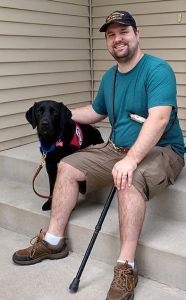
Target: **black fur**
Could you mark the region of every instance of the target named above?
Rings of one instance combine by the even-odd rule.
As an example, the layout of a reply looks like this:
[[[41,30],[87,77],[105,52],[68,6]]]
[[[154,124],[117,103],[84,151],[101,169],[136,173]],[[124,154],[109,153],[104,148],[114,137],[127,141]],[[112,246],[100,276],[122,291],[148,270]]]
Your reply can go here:
[[[52,195],[57,173],[57,163],[64,157],[73,153],[79,149],[75,146],[70,144],[75,132],[76,126],[75,122],[71,118],[71,111],[62,103],[57,102],[52,100],[43,100],[45,101],[36,102],[26,113],[26,118],[33,128],[37,128],[38,137],[43,146],[48,149],[54,144],[58,141],[61,132],[63,132],[62,137],[63,147],[56,147],[53,151],[48,153],[46,159],[46,167],[49,179],[50,189],[50,196]],[[99,131],[91,125],[80,124],[83,134],[83,142],[81,146],[82,149],[90,145],[100,144],[104,142]],[[51,207],[51,202],[50,198],[42,205],[42,210],[49,210]]]

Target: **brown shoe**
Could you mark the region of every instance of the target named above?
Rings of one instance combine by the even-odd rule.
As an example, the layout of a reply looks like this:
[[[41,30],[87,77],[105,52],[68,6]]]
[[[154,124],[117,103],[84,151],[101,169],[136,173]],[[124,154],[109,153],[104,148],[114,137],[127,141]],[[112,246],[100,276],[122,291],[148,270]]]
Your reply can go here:
[[[13,257],[12,258],[15,263],[21,265],[31,265],[39,262],[45,259],[58,259],[66,257],[69,253],[66,242],[66,239],[62,239],[59,243],[59,244],[55,246],[51,245],[44,240],[45,233],[41,230],[38,236],[34,237],[30,242],[32,246],[29,247],[25,249],[20,250],[14,253]]]
[[[107,295],[107,300],[132,300],[134,297],[134,288],[136,287],[138,279],[137,272],[137,270],[133,269],[127,262],[125,263],[119,263],[115,266],[114,271],[114,277]]]

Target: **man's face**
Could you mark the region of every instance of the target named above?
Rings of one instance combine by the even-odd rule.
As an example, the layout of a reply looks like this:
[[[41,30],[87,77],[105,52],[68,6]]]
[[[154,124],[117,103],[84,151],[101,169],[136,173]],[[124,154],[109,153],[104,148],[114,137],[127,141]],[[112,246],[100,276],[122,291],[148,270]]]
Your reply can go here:
[[[120,63],[129,61],[134,57],[137,52],[139,45],[139,34],[138,30],[134,32],[133,28],[130,26],[126,26],[121,24],[113,23],[108,28],[106,32],[106,40],[108,49],[111,54],[115,59],[117,61]]]

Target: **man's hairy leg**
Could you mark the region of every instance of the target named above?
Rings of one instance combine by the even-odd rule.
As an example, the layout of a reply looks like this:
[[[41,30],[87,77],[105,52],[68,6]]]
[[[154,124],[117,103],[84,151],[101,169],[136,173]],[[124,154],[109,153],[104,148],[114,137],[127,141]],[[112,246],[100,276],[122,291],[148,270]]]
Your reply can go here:
[[[119,260],[126,260],[131,262],[134,261],[136,249],[139,238],[143,224],[145,213],[146,207],[146,203],[142,196],[133,185],[131,187],[125,186],[127,187],[123,190],[118,191],[118,212],[119,216],[120,236],[121,247],[120,251]]]
[[[79,186],[78,181],[85,181],[85,174],[72,166],[61,161],[58,166],[58,169],[56,181],[53,194],[51,214],[50,222],[48,232],[49,233],[56,236],[64,236],[65,229],[69,219],[71,213],[77,202],[79,190]]]

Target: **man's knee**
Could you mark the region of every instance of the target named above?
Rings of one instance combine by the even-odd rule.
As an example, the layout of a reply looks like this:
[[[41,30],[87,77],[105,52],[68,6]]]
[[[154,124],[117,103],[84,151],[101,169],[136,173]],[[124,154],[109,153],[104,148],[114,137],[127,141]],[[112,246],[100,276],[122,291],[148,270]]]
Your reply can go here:
[[[63,174],[67,172],[68,174],[70,170],[69,166],[70,168],[70,165],[66,163],[61,160],[58,164],[58,170],[57,168],[58,174],[62,173]]]
[[[61,160],[58,165],[57,175],[61,177],[62,176],[66,178],[76,179],[78,181],[84,181],[85,179],[85,174],[81,171],[74,167],[69,164],[68,164],[62,160]]]
[[[142,191],[142,188],[136,188],[135,184],[134,184],[129,187],[127,184],[124,190],[122,190],[118,191],[118,200],[121,201],[121,202],[125,200],[130,202],[134,199],[140,199],[140,201],[145,201],[144,195]]]

